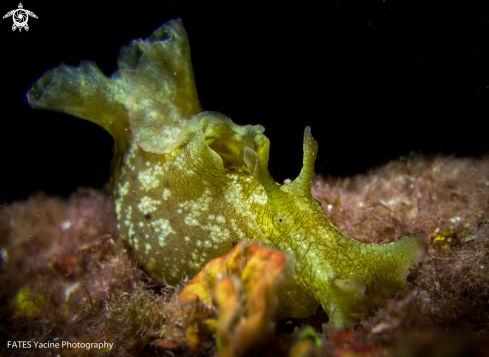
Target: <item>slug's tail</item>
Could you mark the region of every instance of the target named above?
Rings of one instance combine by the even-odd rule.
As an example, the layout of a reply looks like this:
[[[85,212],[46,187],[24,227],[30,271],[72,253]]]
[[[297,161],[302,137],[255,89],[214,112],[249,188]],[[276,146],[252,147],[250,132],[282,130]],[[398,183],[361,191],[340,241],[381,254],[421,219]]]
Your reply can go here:
[[[426,247],[427,231],[422,231],[402,238],[392,243],[380,246],[383,250],[382,255],[385,270],[384,272],[386,279],[384,287],[388,288],[394,292],[399,291],[404,289],[407,283],[407,277],[411,269],[419,268],[419,263],[422,262],[426,254]]]

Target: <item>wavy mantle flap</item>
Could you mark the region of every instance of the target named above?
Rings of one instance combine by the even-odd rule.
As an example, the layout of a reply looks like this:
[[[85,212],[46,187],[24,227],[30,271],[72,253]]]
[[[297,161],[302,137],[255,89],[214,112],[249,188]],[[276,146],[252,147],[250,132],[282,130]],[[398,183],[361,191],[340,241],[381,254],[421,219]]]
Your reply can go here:
[[[91,121],[103,127],[112,135],[116,143],[116,154],[125,152],[132,136],[143,150],[155,153],[167,152],[187,142],[194,136],[196,130],[202,130],[207,144],[221,157],[224,167],[236,170],[248,170],[243,160],[245,146],[254,149],[264,166],[268,166],[269,140],[263,135],[264,129],[261,125],[238,126],[225,116],[214,112],[204,112],[199,102],[193,74],[188,38],[180,18],[166,23],[145,40],[139,39],[133,40],[130,45],[122,47],[118,59],[119,70],[108,79],[93,62],[83,61],[77,68],[63,64],[45,73],[27,93],[28,101],[33,108],[62,112]]]

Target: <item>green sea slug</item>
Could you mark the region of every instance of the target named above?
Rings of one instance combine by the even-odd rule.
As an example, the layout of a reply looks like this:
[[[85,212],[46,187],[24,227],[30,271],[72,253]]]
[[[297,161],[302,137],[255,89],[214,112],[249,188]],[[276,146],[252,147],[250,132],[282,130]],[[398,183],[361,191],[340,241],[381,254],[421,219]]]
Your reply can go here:
[[[199,102],[194,80],[187,35],[180,20],[171,20],[144,41],[140,39],[121,49],[118,61],[119,70],[109,79],[91,62],[82,62],[77,69],[63,64],[45,73],[26,95],[32,107],[62,112],[97,123],[110,133],[115,141],[115,154],[110,181],[120,235],[134,248],[138,261],[153,278],[163,283],[175,285],[185,276],[194,276],[209,260],[227,254],[239,240],[258,241],[264,245],[287,253],[293,262],[293,283],[280,296],[282,317],[305,317],[313,313],[320,302],[335,327],[346,328],[355,320],[352,314],[362,305],[365,293],[374,293],[383,287],[396,292],[405,288],[407,273],[424,257],[423,234],[415,234],[386,245],[360,243],[340,232],[324,215],[320,204],[311,196],[311,181],[318,147],[308,126],[304,131],[303,167],[298,177],[288,184],[280,185],[273,180],[267,169],[270,143],[261,125],[238,126],[221,113],[204,111]]]

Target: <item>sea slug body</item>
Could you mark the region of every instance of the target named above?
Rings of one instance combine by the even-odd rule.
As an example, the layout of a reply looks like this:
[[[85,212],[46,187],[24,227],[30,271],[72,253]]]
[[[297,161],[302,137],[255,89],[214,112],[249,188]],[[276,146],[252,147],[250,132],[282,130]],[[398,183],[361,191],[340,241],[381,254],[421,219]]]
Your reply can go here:
[[[237,242],[244,239],[286,252],[293,262],[294,283],[281,300],[280,316],[305,317],[314,312],[320,302],[334,327],[346,328],[354,322],[352,315],[362,303],[365,293],[373,293],[383,287],[395,292],[405,288],[407,273],[424,257],[423,234],[410,235],[390,244],[381,245],[361,243],[343,234],[324,216],[320,204],[311,196],[311,183],[318,146],[308,126],[304,131],[303,167],[299,176],[292,182],[280,186],[273,180],[267,169],[270,143],[261,125],[238,126],[222,113],[202,111],[195,87],[187,35],[180,20],[171,20],[145,40],[138,39],[121,49],[118,60],[119,70],[109,79],[92,62],[82,62],[78,68],[62,65],[45,73],[27,94],[29,102],[33,108],[64,112],[94,122],[106,129],[115,139],[115,154],[110,181],[120,235],[134,248],[138,261],[153,278],[174,286],[185,276],[194,276],[209,260],[228,253]]]

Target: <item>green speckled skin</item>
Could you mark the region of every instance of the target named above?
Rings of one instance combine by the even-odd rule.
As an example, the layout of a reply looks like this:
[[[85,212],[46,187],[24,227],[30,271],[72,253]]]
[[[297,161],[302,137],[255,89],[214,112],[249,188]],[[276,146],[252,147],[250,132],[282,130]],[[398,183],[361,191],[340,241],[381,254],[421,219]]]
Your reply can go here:
[[[223,114],[202,111],[194,82],[187,35],[180,20],[168,22],[146,40],[136,40],[122,49],[118,61],[120,70],[109,79],[91,62],[84,62],[77,68],[63,65],[44,74],[28,93],[29,103],[35,108],[59,111],[92,121],[105,128],[115,139],[116,147],[111,183],[120,235],[134,248],[138,260],[153,278],[174,286],[185,276],[194,276],[209,260],[225,254],[240,240],[256,241],[287,253],[293,262],[293,282],[281,290],[279,316],[304,317],[313,313],[320,302],[328,315],[333,326],[345,328],[355,321],[352,313],[361,308],[366,293],[373,293],[383,287],[395,292],[404,289],[409,268],[414,267],[424,254],[422,234],[412,235],[390,244],[382,245],[360,243],[342,233],[327,220],[319,203],[311,196],[311,182],[318,147],[307,127],[304,134],[304,161],[300,176],[292,183],[281,185],[274,182],[267,170],[269,145],[262,126],[238,126]]]

